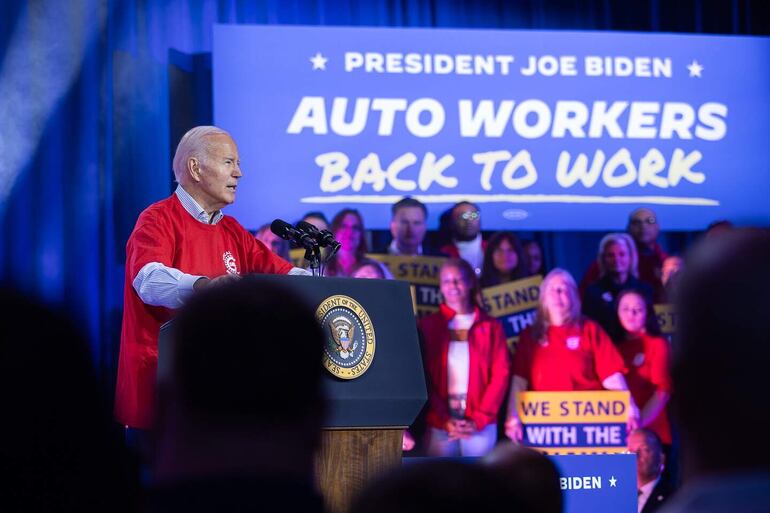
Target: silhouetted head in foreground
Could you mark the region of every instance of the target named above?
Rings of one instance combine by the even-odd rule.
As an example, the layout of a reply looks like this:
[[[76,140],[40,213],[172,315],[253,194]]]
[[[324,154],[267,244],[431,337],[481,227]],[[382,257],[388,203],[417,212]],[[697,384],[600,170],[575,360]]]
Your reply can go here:
[[[563,501],[559,473],[554,463],[545,455],[532,449],[517,444],[507,443],[500,443],[490,453],[481,460],[482,464],[495,475],[508,490],[509,495],[520,499],[527,511],[541,513],[561,513],[563,506]]]
[[[168,376],[160,377],[158,479],[164,481],[228,475],[283,476],[293,479],[311,479],[314,453],[319,444],[325,403],[321,385],[323,335],[310,306],[284,287],[247,276],[242,279],[206,289],[193,296],[176,317],[172,336],[171,365]]]
[[[770,469],[770,445],[763,443],[742,447],[746,440],[765,440],[770,428],[770,418],[767,414],[767,371],[770,360],[770,232],[758,229],[733,229],[717,237],[706,238],[690,252],[680,283],[678,332],[673,349],[672,371],[674,412],[680,426],[686,477],[736,471]]]
[[[0,290],[0,306],[4,319],[0,325],[0,400],[3,420],[0,424],[0,471],[3,477],[0,494],[0,511],[91,512],[126,512],[135,510],[138,487],[136,468],[123,445],[122,429],[113,421],[93,369],[89,348],[84,337],[65,316],[10,291]]]
[[[382,477],[371,482],[353,502],[350,513],[423,513],[433,511],[444,513],[466,513],[476,511],[488,513],[515,512],[519,513],[531,511],[522,508],[522,503],[517,497],[510,495],[507,487],[503,486],[490,470],[479,464],[449,459],[433,459],[428,461],[413,463],[398,468]]]

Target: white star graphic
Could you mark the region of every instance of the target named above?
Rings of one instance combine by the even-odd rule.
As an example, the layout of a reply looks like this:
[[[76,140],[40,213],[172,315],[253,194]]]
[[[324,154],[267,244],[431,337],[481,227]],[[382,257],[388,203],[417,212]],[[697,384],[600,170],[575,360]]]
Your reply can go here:
[[[701,64],[699,64],[697,60],[693,60],[692,63],[686,66],[690,73],[688,77],[695,77],[702,78],[701,73],[704,68]]]
[[[610,476],[612,477],[609,480],[610,486],[612,487],[616,487],[617,480],[614,476]]]
[[[313,66],[312,70],[326,70],[326,64],[329,58],[324,57],[319,51],[314,56],[309,59]]]

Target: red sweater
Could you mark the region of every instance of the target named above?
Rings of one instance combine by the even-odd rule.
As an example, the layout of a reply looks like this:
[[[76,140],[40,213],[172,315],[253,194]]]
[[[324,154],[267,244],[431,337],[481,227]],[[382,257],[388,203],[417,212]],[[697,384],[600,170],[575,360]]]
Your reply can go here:
[[[617,347],[624,360],[628,371],[626,378],[631,394],[635,402],[640,409],[647,403],[656,391],[671,393],[671,381],[668,369],[670,352],[668,342],[662,338],[649,335],[643,333],[640,337],[620,342]],[[665,408],[647,427],[655,432],[664,444],[672,444],[671,428]]]
[[[172,196],[150,206],[141,214],[127,243],[123,319],[115,401],[115,417],[119,422],[134,428],[151,428],[153,423],[158,347],[157,342],[160,326],[173,317],[173,310],[163,307],[146,305],[133,288],[133,281],[142,267],[151,262],[157,262],[189,274],[213,278],[231,271],[239,274],[256,273],[286,274],[293,266],[275,255],[231,217],[225,216],[215,225],[201,223],[186,211],[176,196]]]
[[[586,318],[582,324],[573,324],[566,326],[550,326],[543,341],[533,340],[531,327],[524,330],[520,337],[514,361],[513,373],[527,380],[529,389],[535,391],[586,391],[603,389],[602,381],[614,373],[625,372],[623,361],[607,334],[596,322]]]
[[[469,361],[469,378],[466,407],[466,417],[474,422],[479,430],[496,421],[500,407],[504,399],[510,380],[510,355],[502,324],[476,307],[474,321],[468,333]],[[455,316],[455,312],[442,303],[438,312],[422,318],[419,322],[419,328],[423,336],[423,362],[426,370],[428,385],[428,403],[427,422],[429,426],[439,429],[445,429],[450,417],[448,400],[448,353],[450,338],[448,323]]]

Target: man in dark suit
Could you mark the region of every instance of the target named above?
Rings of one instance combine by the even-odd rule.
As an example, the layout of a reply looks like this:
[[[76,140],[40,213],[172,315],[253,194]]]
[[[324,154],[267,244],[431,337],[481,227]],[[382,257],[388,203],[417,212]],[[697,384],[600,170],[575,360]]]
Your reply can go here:
[[[628,449],[637,455],[638,513],[651,513],[659,509],[673,491],[667,479],[661,477],[665,464],[665,457],[661,442],[655,433],[647,429],[642,428],[631,433],[628,438]]]

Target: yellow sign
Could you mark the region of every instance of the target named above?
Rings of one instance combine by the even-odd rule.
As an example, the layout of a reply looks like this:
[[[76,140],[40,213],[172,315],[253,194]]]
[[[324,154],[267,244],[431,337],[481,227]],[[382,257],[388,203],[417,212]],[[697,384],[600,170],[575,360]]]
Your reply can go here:
[[[543,276],[537,275],[531,277],[495,286],[482,289],[482,300],[483,306],[487,313],[501,321],[504,327],[509,347],[513,349],[522,330],[533,323],[539,300],[539,289]]]
[[[661,331],[665,335],[673,335],[676,331],[677,319],[677,315],[673,304],[655,304],[654,308]]]
[[[304,259],[305,252],[306,250],[302,248],[296,248],[289,251],[290,262],[296,267],[300,267],[301,268],[305,267],[306,263]]]
[[[386,265],[395,279],[406,281],[413,284],[439,285],[439,272],[441,267],[448,259],[444,257],[433,257],[414,255],[368,254],[367,257],[374,259]]]
[[[432,257],[412,255],[408,256],[403,255],[369,254],[367,256],[386,265],[394,278],[408,282],[413,286],[416,306],[416,313],[418,317],[431,313],[436,312],[441,301],[441,297],[439,289],[439,272],[442,265],[448,260],[444,257]]]
[[[519,394],[516,405],[518,414],[523,426],[524,439],[523,444],[550,454],[620,453],[626,451],[626,425],[629,409],[629,391],[574,391],[572,392],[524,392]]]

